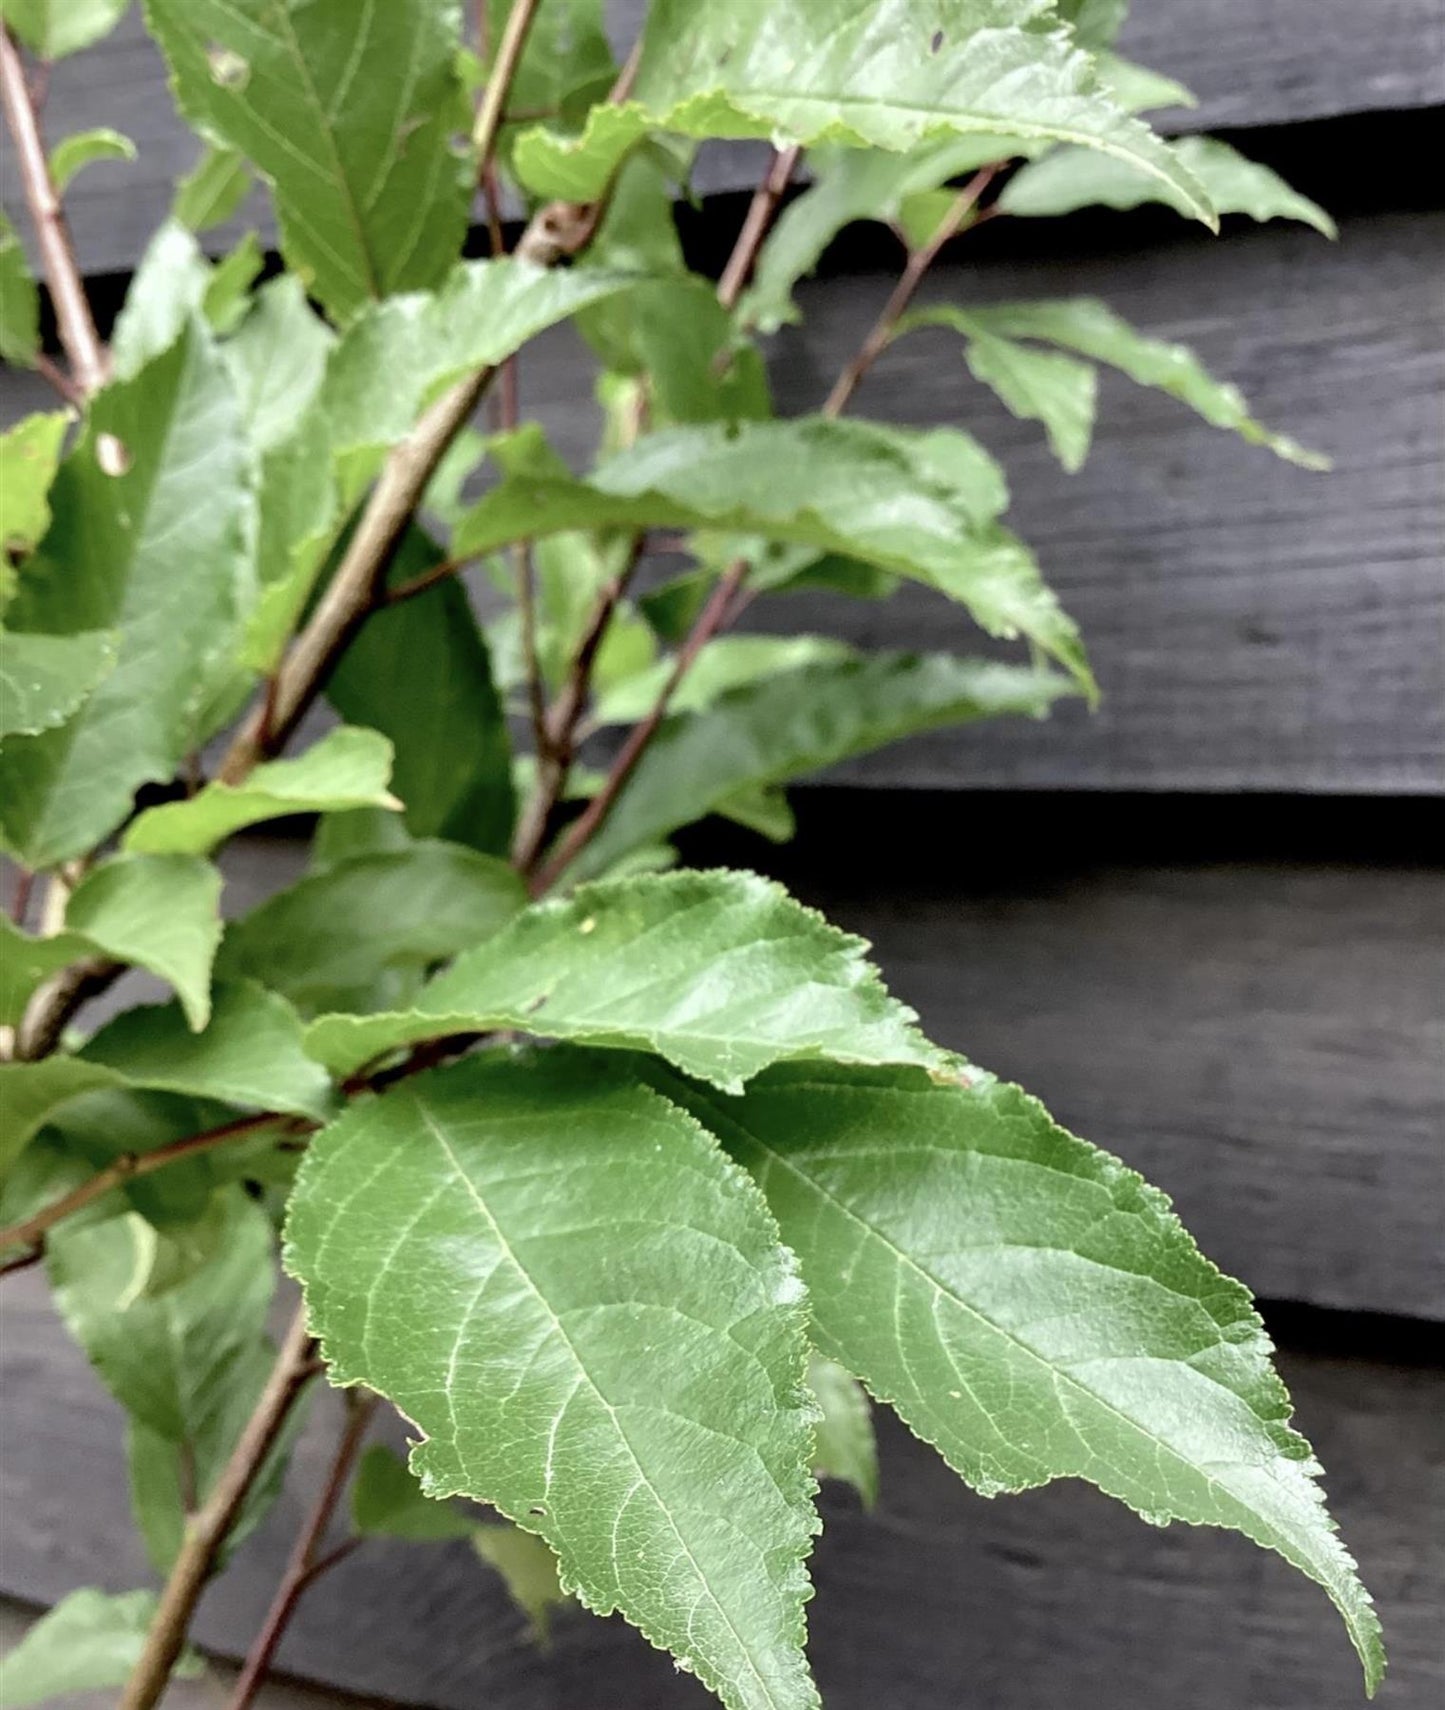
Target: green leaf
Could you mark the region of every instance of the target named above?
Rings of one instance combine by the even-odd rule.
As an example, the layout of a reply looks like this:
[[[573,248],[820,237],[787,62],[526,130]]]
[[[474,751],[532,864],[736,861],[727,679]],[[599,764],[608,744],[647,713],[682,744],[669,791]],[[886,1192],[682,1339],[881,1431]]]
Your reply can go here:
[[[218,965],[220,978],[252,977],[306,1010],[390,1007],[410,999],[426,970],[490,938],[527,903],[524,885],[506,862],[451,843],[421,841],[404,850],[363,855],[343,861],[276,894],[229,928]]]
[[[1094,51],[1110,46],[1121,30],[1129,9],[1129,0],[1055,0],[1056,9],[1060,16],[1072,25],[1076,39],[1085,47]]]
[[[1246,400],[1234,385],[1214,379],[1187,347],[1141,334],[1097,299],[1079,298],[987,306],[962,312],[949,306],[928,307],[906,317],[899,330],[925,325],[946,325],[973,339],[978,337],[1036,341],[1058,346],[1119,370],[1141,385],[1161,390],[1185,403],[1211,425],[1238,433],[1242,438],[1306,469],[1328,469],[1330,460],[1303,447],[1289,437],[1269,431],[1252,417]]]
[[[472,1537],[478,1523],[454,1507],[428,1497],[404,1462],[387,1447],[378,1444],[367,1449],[361,1460],[351,1489],[351,1515],[353,1528],[358,1535],[391,1537],[411,1542],[438,1542]]]
[[[408,434],[422,408],[454,381],[475,370],[500,363],[541,332],[591,305],[637,286],[638,275],[600,268],[548,269],[523,260],[504,258],[458,264],[435,292],[411,292],[371,308],[348,328],[330,358],[321,399],[335,451],[369,474],[384,451]]]
[[[575,871],[586,875],[601,870],[629,849],[655,840],[713,812],[740,792],[788,781],[915,733],[1002,714],[1043,715],[1055,699],[1072,691],[1067,679],[1047,671],[949,656],[883,653],[849,663],[808,667],[733,692],[705,713],[668,720],[648,748],[621,797],[582,856]]]
[[[499,1574],[511,1599],[527,1618],[530,1630],[540,1645],[547,1645],[553,1610],[566,1607],[572,1600],[561,1584],[557,1557],[542,1539],[515,1526],[489,1524],[473,1528],[472,1543],[479,1558]]]
[[[286,274],[268,282],[255,295],[243,322],[221,350],[236,389],[243,418],[253,445],[267,454],[293,440],[298,423],[319,394],[336,338],[323,321],[313,312],[295,275]]]
[[[1021,169],[1005,188],[998,204],[1005,212],[1025,217],[1051,216],[1098,204],[1123,211],[1151,202],[1162,202],[1186,214],[1189,208],[1161,180],[1141,174],[1122,161],[1107,159],[1083,150],[1063,148]],[[1250,160],[1218,139],[1193,135],[1170,145],[1192,176],[1204,185],[1220,214],[1242,213],[1259,222],[1279,218],[1305,222],[1331,239],[1337,235],[1333,220],[1320,206],[1292,189],[1276,172]]]
[[[65,410],[28,416],[0,436],[0,549],[18,556],[28,553],[43,537],[51,521],[48,497],[59,464],[61,449],[71,417]]]
[[[194,168],[177,183],[170,217],[196,234],[204,233],[224,224],[238,213],[252,186],[252,176],[246,160],[239,152],[224,145],[206,143]]]
[[[134,1496],[143,1533],[158,1571],[166,1572],[180,1542],[186,1511],[180,1467],[188,1467],[190,1507],[209,1495],[260,1395],[276,1356],[264,1332],[275,1283],[271,1225],[264,1210],[238,1186],[220,1191],[210,1216],[221,1224],[211,1261],[156,1293],[137,1287],[136,1229],[149,1227],[135,1214],[58,1226],[47,1243],[47,1264],[59,1313],[107,1387],[129,1416]],[[227,1542],[232,1548],[258,1520],[277,1489],[281,1462],[274,1457]]]
[[[247,1108],[326,1118],[334,1105],[329,1081],[317,1063],[302,1052],[300,1022],[284,999],[248,983],[217,990],[209,1027],[199,1035],[190,1033],[178,1004],[129,1009],[100,1030],[77,1055],[57,1054],[38,1061],[0,1064],[0,1177],[5,1173],[33,1135],[76,1101],[98,1092],[128,1087],[151,1088]]]
[[[262,763],[240,785],[210,782],[194,797],[149,809],[132,822],[123,839],[124,848],[135,852],[205,854],[241,827],[291,814],[340,812],[367,807],[399,809],[401,805],[387,790],[393,751],[388,739],[371,730],[342,727],[329,732],[297,758]]]
[[[0,1026],[15,1026],[19,1024],[30,996],[41,983],[71,962],[87,954],[90,947],[85,941],[64,932],[47,937],[32,937],[11,922],[8,915],[0,914]]]
[[[22,244],[8,218],[0,212],[0,359],[15,366],[33,367],[40,347],[38,291]]]
[[[143,1590],[116,1595],[89,1588],[72,1592],[32,1625],[18,1645],[0,1663],[0,1710],[16,1710],[64,1695],[123,1686],[140,1659],[157,1604],[156,1594]],[[195,1678],[204,1673],[204,1663],[188,1648],[179,1658],[175,1673],[184,1678]]]
[[[491,551],[508,541],[576,528],[710,528],[741,531],[836,552],[914,578],[961,602],[991,635],[1028,637],[1092,686],[1076,628],[1042,580],[1027,550],[996,523],[1007,502],[1007,488],[996,462],[969,436],[947,429],[920,432],[862,421],[805,417],[787,421],[676,427],[651,434],[602,464],[585,482],[527,463],[538,442],[530,429],[496,451],[508,477],[475,507],[453,537],[452,551],[464,555]]]
[[[65,919],[67,931],[80,934],[103,953],[119,961],[146,968],[175,989],[190,1027],[198,1032],[206,1027],[211,1012],[210,971],[221,935],[219,912],[221,874],[208,862],[190,854],[122,854],[108,860],[87,874],[68,901]]]
[[[931,143],[905,154],[853,149],[823,150],[808,157],[813,183],[783,210],[762,247],[752,285],[738,306],[738,320],[768,333],[802,318],[791,295],[797,282],[813,272],[830,242],[846,226],[859,221],[896,221],[914,196],[934,191],[951,178],[1018,151],[1024,139],[966,136]],[[942,192],[945,207],[955,199],[951,192]]]
[[[129,1084],[209,1098],[243,1107],[320,1117],[329,1115],[333,1101],[326,1077],[302,1051],[300,1027],[294,1010],[279,996],[245,982],[216,990],[210,1023],[202,1034],[189,1034],[175,1005],[134,1008],[116,1017],[88,1042],[80,1056],[64,1061],[105,1068]],[[19,1064],[14,1069],[37,1068],[41,1065]]]
[[[134,161],[137,157],[136,146],[130,138],[109,127],[98,127],[66,137],[51,150],[49,162],[51,177],[57,194],[62,194],[78,172],[88,165],[98,160]]]
[[[1222,1276],[1197,1249],[1160,1193],[1117,1160],[1058,1128],[1034,1099],[971,1068],[949,1087],[910,1071],[778,1069],[736,1100],[668,1088],[755,1174],[802,1265],[813,1306],[812,1332],[819,1350],[857,1374],[975,1488],[986,1494],[1027,1489],[1061,1477],[1083,1477],[1150,1519],[1229,1527],[1278,1552],[1327,1589],[1343,1615],[1373,1691],[1384,1666],[1377,1621],[1324,1507],[1309,1446],[1288,1426],[1289,1400],[1269,1361],[1271,1348],[1244,1287]]]
[[[832,637],[809,635],[787,636],[745,635],[719,637],[703,648],[669,704],[673,713],[704,711],[726,692],[811,665],[843,663],[859,657],[851,645]],[[599,699],[592,717],[599,724],[632,723],[650,712],[673,669],[673,661],[665,658],[646,670],[616,682]]]
[[[1170,77],[1110,53],[1101,53],[1097,61],[1099,76],[1116,102],[1127,111],[1134,113],[1173,107],[1193,108],[1198,105],[1197,98],[1188,88]]]
[[[808,1380],[822,1416],[815,1425],[814,1465],[818,1477],[835,1479],[852,1485],[869,1509],[876,1501],[878,1489],[877,1449],[872,1423],[871,1404],[863,1387],[841,1365],[814,1352],[809,1359]]]
[[[130,0],[0,0],[0,14],[24,44],[43,60],[56,60],[90,46],[112,31],[129,8]]]
[[[230,333],[240,323],[249,308],[251,287],[265,267],[265,256],[255,232],[247,232],[230,252],[213,266],[201,305],[208,324],[219,334]]]
[[[485,944],[465,954],[422,990],[412,1011],[367,1017],[323,1016],[307,1032],[307,1049],[341,1074],[411,1040],[507,1029],[617,1049],[654,1051],[689,1073],[735,1090],[770,1062],[821,1057],[854,1062],[936,1063],[939,1054],[913,1030],[913,1013],[890,997],[864,955],[867,943],[841,932],[790,897],[780,886],[751,874],[718,871],[656,874],[583,886],[572,897],[536,903]]]
[[[510,767],[510,742],[487,648],[460,583],[448,579],[419,595],[373,614],[351,645],[327,685],[327,697],[344,719],[385,732],[396,748],[392,784],[402,801],[407,828],[415,837],[439,837],[503,857],[509,852],[515,808]],[[406,536],[392,566],[392,582],[399,584],[430,568],[442,555],[419,529]]]
[[[212,277],[212,267],[193,234],[169,219],[158,228],[148,243],[130,283],[112,337],[110,349],[114,374],[124,381],[132,378],[148,363],[172,348],[188,323],[201,314]]]
[[[584,201],[597,197],[625,152],[653,128],[694,137],[783,137],[802,144],[834,143],[902,152],[959,133],[1006,133],[1088,146],[1157,177],[1212,224],[1209,199],[1162,142],[1115,106],[1098,87],[1091,59],[1061,30],[1051,0],[891,0],[860,9],[832,0],[745,0],[700,10],[688,0],[655,0],[649,14],[633,100],[592,108],[582,135],[569,141],[536,129],[518,138],[513,159],[523,181],[536,193]]]
[[[0,738],[16,735],[33,735],[65,723],[116,662],[116,637],[109,632],[86,632],[69,636],[0,633]]]
[[[349,1113],[311,1143],[299,1174],[287,1225],[286,1265],[305,1287],[310,1320],[337,1384],[365,1384],[391,1399],[419,1429],[411,1460],[429,1496],[465,1495],[488,1502],[557,1551],[563,1586],[600,1614],[618,1610],[736,1710],[804,1710],[818,1703],[802,1654],[805,1559],[813,1535],[803,1305],[790,1255],[779,1245],[761,1199],[689,1118],[592,1058],[550,1051],[519,1059],[495,1055],[415,1078]]]
[[[141,784],[169,780],[205,732],[201,710],[234,643],[251,576],[248,536],[251,495],[246,448],[231,386],[207,335],[192,323],[175,345],[134,377],[107,389],[91,404],[85,436],[62,465],[51,496],[56,520],[30,562],[6,618],[10,630],[51,634],[117,631],[118,660],[73,719],[59,729],[7,741],[0,763],[0,831],[9,847],[32,868],[49,866],[93,848],[124,819]]]
[[[372,298],[437,283],[455,259],[464,236],[470,187],[467,163],[451,146],[460,108],[456,8],[446,0],[395,0],[357,12],[352,0],[146,0],[147,23],[169,60],[176,97],[184,115],[211,141],[242,152],[273,187],[283,250],[291,269],[336,318],[347,319]]]

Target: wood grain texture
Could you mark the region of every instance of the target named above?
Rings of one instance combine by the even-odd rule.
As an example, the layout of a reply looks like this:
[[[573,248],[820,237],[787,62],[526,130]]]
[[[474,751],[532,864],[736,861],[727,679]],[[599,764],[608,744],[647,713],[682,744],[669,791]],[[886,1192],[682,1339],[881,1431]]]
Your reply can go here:
[[[1200,97],[1199,107],[1162,116],[1173,131],[1268,125],[1363,111],[1423,107],[1445,101],[1445,17],[1435,0],[1372,0],[1367,22],[1353,0],[1137,0],[1121,45],[1127,54],[1180,78]],[[128,269],[169,206],[172,182],[195,159],[196,140],[176,116],[158,57],[134,12],[102,46],[60,63],[54,75],[46,120],[52,138],[103,123],[132,136],[141,154],[135,165],[103,163],[87,170],[68,199],[81,267],[92,273]],[[707,148],[699,165],[698,187],[707,192],[752,186],[765,151],[746,145]],[[610,10],[617,40],[630,39],[645,8],[640,0],[613,0]],[[239,222],[216,236],[218,244],[243,229]],[[7,209],[18,189],[7,181],[3,193]]]
[[[815,1557],[810,1646],[828,1710],[1029,1710],[1068,1703],[1086,1710],[1221,1710],[1351,1710],[1361,1701],[1357,1668],[1324,1596],[1277,1561],[1233,1536],[1178,1527],[1157,1531],[1083,1486],[1065,1485],[989,1503],[970,1495],[934,1455],[883,1418],[883,1497],[872,1517],[836,1488],[824,1492],[826,1530]],[[619,1621],[564,1614],[550,1652],[540,1655],[520,1636],[518,1618],[463,1544],[439,1550],[369,1544],[313,1589],[280,1656],[285,1671],[392,1702],[457,1710],[702,1710],[711,1700]],[[1305,1353],[1281,1359],[1305,1428],[1329,1468],[1333,1506],[1379,1604],[1393,1653],[1388,1702],[1400,1710],[1433,1708],[1445,1683],[1437,1615],[1445,1592],[1445,1382],[1440,1371]],[[45,1303],[40,1279],[29,1273],[8,1282],[0,1307],[0,1412],[5,1450],[0,1476],[7,1531],[0,1590],[48,1601],[83,1583],[125,1589],[146,1579],[126,1510],[119,1418]],[[198,1629],[202,1642],[228,1655],[241,1651],[258,1622],[308,1492],[320,1476],[335,1415],[329,1399],[304,1440],[284,1500],[205,1601]]]

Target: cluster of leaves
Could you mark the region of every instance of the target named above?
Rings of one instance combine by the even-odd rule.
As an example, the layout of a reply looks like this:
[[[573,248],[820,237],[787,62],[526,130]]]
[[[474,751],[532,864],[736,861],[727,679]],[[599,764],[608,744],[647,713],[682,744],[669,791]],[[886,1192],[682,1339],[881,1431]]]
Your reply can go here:
[[[1237,390],[1091,300],[908,308],[908,291],[943,244],[984,220],[1158,201],[1213,225],[1221,213],[1329,221],[1270,172],[1209,139],[1167,143],[1136,115],[1188,93],[1112,53],[1122,0],[737,0],[723,7],[655,0],[639,51],[619,73],[596,0],[493,0],[483,41],[466,43],[453,0],[146,0],[145,17],[204,150],[137,272],[96,387],[44,356],[37,294],[19,238],[0,231],[0,354],[56,372],[68,402],[1,438],[0,839],[19,870],[20,907],[0,928],[0,1259],[45,1258],[61,1314],[126,1414],[135,1515],[166,1595],[75,1593],[9,1659],[4,1704],[131,1677],[127,1710],[151,1705],[182,1650],[190,1599],[275,1496],[311,1370],[394,1404],[415,1430],[410,1467],[374,1447],[352,1488],[355,1534],[471,1539],[540,1625],[559,1601],[621,1613],[736,1710],[801,1710],[817,1701],[802,1648],[817,1474],[876,1487],[868,1397],[887,1403],[984,1495],[1084,1477],[1149,1518],[1234,1527],[1319,1580],[1340,1607],[1373,1687],[1383,1664],[1374,1616],[1325,1512],[1249,1296],[1201,1257],[1160,1194],[1011,1088],[929,1044],[850,938],[750,873],[674,871],[673,833],[712,813],[786,839],[789,780],[905,735],[1095,692],[1078,632],[1005,517],[1005,475],[972,436],[840,418],[868,364],[892,340],[942,328],[1012,412],[1038,421],[1068,469],[1088,455],[1100,364],[1172,394],[1210,421],[1307,465],[1312,456],[1255,421]],[[759,342],[800,313],[793,293],[844,224],[879,220],[900,238],[905,284],[819,414],[776,416]],[[1027,659],[864,654],[829,636],[721,635],[745,604],[806,587],[877,599],[919,582]],[[701,141],[752,136],[781,149],[721,290],[686,266],[671,212]],[[602,435],[592,467],[576,472],[515,409],[516,353],[567,321],[595,355]],[[223,929],[221,845],[248,825],[314,815],[310,870]],[[119,20],[125,0],[1,0],[8,70],[84,48]],[[285,269],[268,278],[255,235],[214,260],[208,235],[241,209],[256,180],[270,193]],[[174,991],[78,1035],[79,1004],[131,968]],[[479,181],[490,207],[531,213],[513,252],[460,261]],[[305,1293],[306,1336],[269,1340],[279,1253]],[[50,188],[127,141],[91,132],[52,151]],[[489,385],[502,404],[484,434],[467,424]],[[807,187],[777,212],[800,149]]]

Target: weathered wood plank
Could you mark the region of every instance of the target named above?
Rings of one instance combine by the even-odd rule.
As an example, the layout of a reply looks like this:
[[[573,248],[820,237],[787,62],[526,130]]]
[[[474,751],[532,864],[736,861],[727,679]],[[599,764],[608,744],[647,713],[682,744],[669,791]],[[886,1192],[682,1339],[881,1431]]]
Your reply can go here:
[[[883,1499],[872,1517],[834,1488],[823,1494],[827,1529],[816,1554],[811,1650],[828,1710],[1002,1710],[1068,1702],[1087,1710],[1216,1710],[1224,1704],[1259,1710],[1346,1710],[1361,1701],[1357,1669],[1323,1594],[1235,1536],[1180,1528],[1156,1531],[1083,1486],[1065,1485],[994,1503],[972,1497],[929,1451],[883,1419]],[[517,1618],[463,1544],[438,1551],[369,1544],[312,1590],[280,1656],[285,1670],[358,1693],[447,1710],[703,1709],[711,1700],[622,1624],[577,1613],[561,1618],[551,1650],[541,1656],[519,1637]],[[1390,1700],[1401,1710],[1426,1710],[1445,1687],[1437,1618],[1445,1587],[1445,1411],[1441,1372],[1303,1352],[1281,1360],[1306,1429],[1331,1472],[1331,1500],[1380,1606],[1393,1652]],[[119,1416],[55,1323],[34,1275],[8,1282],[0,1309],[0,1411],[5,1449],[0,1475],[7,1530],[0,1589],[47,1601],[82,1583],[128,1588],[146,1578],[128,1523]],[[303,1503],[320,1476],[334,1417],[329,1405],[304,1443],[285,1500],[205,1602],[198,1630],[203,1642],[229,1655],[242,1651],[260,1619]]]
[[[1354,0],[1275,0],[1264,8],[1252,0],[1154,0],[1136,5],[1121,45],[1130,55],[1179,77],[1200,96],[1199,108],[1166,115],[1170,129],[1185,130],[1277,124],[1357,111],[1423,107],[1445,101],[1445,29],[1436,0],[1375,0],[1368,29],[1362,29]],[[88,170],[69,198],[81,263],[89,273],[129,269],[169,204],[171,182],[194,160],[196,141],[176,117],[158,58],[134,13],[105,45],[61,63],[54,75],[46,118],[52,137],[97,124],[110,124],[135,140],[141,157],[132,167],[105,163]],[[755,182],[759,150],[748,145],[705,150],[698,185],[708,191],[737,188]],[[615,0],[611,10],[618,40],[630,38],[644,9],[641,0]],[[18,188],[7,182],[3,197],[8,208]]]

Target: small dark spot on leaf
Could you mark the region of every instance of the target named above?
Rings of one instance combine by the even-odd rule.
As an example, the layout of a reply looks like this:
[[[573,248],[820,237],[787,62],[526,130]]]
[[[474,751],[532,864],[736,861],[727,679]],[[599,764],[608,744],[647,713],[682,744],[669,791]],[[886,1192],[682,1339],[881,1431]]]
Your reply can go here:
[[[531,1015],[537,1013],[548,1001],[549,994],[543,993],[528,1001],[524,1006],[524,1013]]]
[[[945,34],[943,30],[939,29],[932,35],[930,46],[930,52],[936,54],[940,51],[945,39]]]

